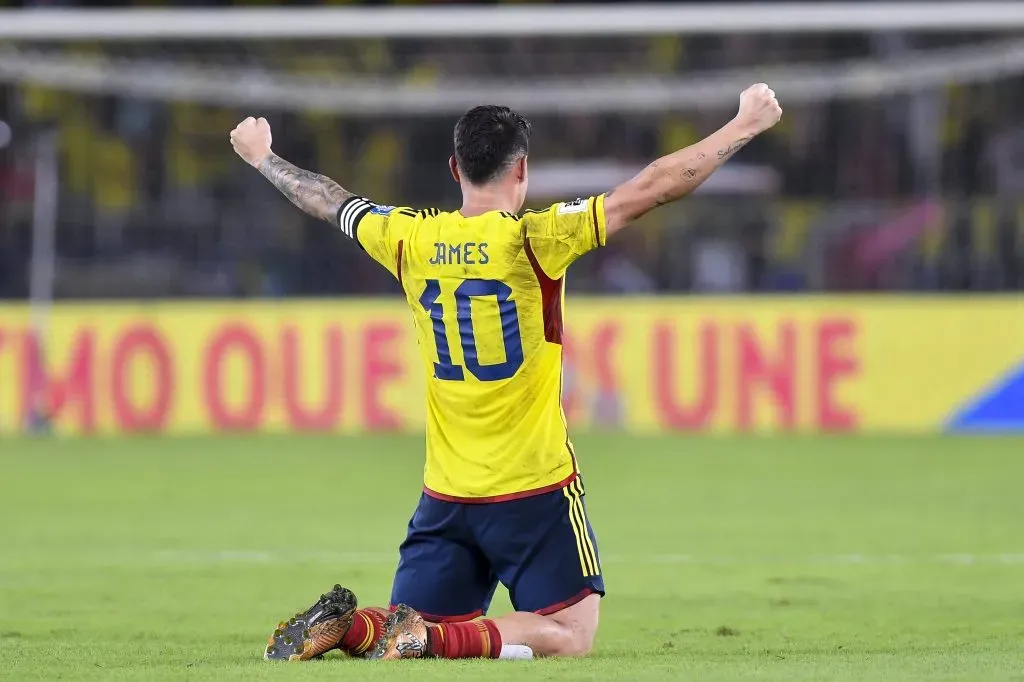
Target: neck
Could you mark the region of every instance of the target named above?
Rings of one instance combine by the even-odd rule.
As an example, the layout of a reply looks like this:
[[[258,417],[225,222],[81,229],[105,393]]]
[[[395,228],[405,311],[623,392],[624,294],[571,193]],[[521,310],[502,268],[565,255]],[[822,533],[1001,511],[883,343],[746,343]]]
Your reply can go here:
[[[516,214],[519,208],[513,198],[501,188],[489,186],[485,187],[469,187],[463,186],[463,203],[460,212],[464,217],[470,217],[493,211],[504,211]]]

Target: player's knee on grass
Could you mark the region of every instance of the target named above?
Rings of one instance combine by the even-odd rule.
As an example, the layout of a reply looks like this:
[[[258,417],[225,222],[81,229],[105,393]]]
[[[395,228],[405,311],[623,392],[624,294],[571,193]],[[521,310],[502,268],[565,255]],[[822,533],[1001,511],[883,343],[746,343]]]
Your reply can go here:
[[[536,655],[547,657],[579,657],[588,655],[592,650],[598,622],[598,612],[599,596],[593,595],[578,604],[553,614],[545,616],[527,612],[519,612],[500,617],[495,620],[505,644],[523,644],[530,647]]]
[[[578,603],[547,617],[558,625],[564,634],[559,638],[562,642],[561,651],[552,655],[568,657],[575,657],[586,656],[592,651],[598,626],[600,597],[596,595],[591,595]]]
[[[584,630],[560,623],[552,623],[557,629],[557,634],[549,638],[550,649],[541,654],[552,657],[582,657],[587,655],[591,652],[593,645],[593,637],[588,635]]]

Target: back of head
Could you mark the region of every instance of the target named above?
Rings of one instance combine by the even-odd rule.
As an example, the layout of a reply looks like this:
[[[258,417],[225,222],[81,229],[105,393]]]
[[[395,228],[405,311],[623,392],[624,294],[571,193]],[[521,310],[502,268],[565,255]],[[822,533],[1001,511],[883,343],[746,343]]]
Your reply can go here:
[[[522,116],[507,107],[492,105],[474,107],[462,117],[455,126],[454,139],[455,158],[462,178],[473,185],[484,185],[499,177],[519,160],[528,154],[530,130],[530,123]]]

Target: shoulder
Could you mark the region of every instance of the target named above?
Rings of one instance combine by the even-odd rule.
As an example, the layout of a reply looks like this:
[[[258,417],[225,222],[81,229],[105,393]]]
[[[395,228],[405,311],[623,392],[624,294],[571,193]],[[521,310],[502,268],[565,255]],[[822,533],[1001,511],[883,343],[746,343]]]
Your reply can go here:
[[[418,211],[410,207],[386,205],[374,204],[371,203],[367,215],[383,218],[420,218],[423,211]]]
[[[352,237],[360,226],[366,224],[375,224],[381,226],[413,220],[421,216],[422,212],[406,207],[378,204],[361,197],[353,197],[341,205],[338,214],[338,222],[344,232]]]
[[[380,218],[404,217],[411,218],[421,217],[426,214],[436,214],[436,209],[427,209],[417,210],[409,207],[378,204],[361,197],[355,196],[343,203],[339,211],[342,223],[348,220],[357,220],[370,216]]]
[[[549,220],[552,213],[552,206],[540,209],[530,209],[523,211],[520,221],[528,225],[533,225],[544,222]]]
[[[569,201],[560,202],[552,204],[544,208],[533,210],[528,210],[523,213],[523,219],[539,219],[548,220],[552,218],[567,217],[585,213],[591,208],[593,197],[579,198]]]
[[[594,204],[594,199],[590,197],[555,203],[541,209],[524,211],[523,219],[527,226],[539,229],[554,229],[558,226],[574,226],[588,221]]]
[[[435,207],[416,208],[404,207],[381,207],[388,209],[388,215],[393,218],[397,217],[401,220],[419,221],[436,218],[445,218],[454,214]]]
[[[549,208],[557,215],[567,215],[583,213],[587,211],[590,207],[591,202],[591,198],[578,198],[571,201],[562,202],[554,205]]]
[[[505,211],[493,211],[483,215],[482,223],[478,223],[482,228],[496,234],[510,234],[521,235],[523,232],[526,218],[511,212]]]

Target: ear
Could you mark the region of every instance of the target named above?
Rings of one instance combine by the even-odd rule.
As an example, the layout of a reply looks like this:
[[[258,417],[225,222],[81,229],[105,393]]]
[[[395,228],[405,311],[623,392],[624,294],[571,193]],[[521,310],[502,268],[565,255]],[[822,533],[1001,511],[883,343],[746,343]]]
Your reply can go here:
[[[451,174],[455,181],[457,183],[461,184],[461,180],[456,158],[452,155],[449,160],[449,166]]]
[[[523,156],[516,164],[516,179],[520,182],[526,181],[527,173],[527,157]]]

